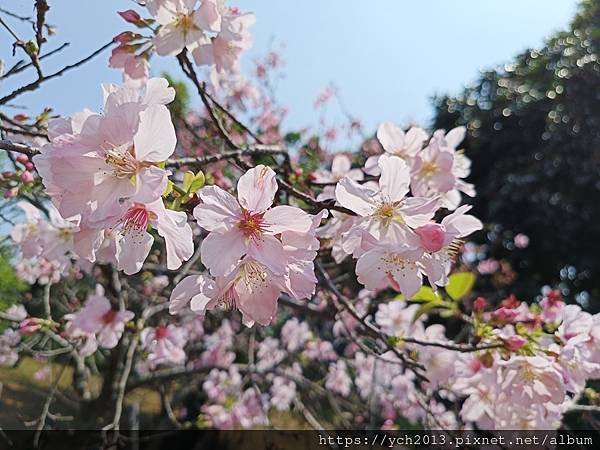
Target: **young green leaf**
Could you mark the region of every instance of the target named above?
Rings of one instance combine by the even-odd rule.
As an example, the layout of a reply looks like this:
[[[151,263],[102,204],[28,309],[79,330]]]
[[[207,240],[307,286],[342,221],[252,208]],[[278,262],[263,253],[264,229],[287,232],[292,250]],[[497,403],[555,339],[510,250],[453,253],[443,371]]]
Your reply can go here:
[[[448,284],[445,287],[445,289],[448,294],[453,300],[458,301],[468,295],[472,289],[475,282],[475,277],[472,273],[468,272],[463,272],[461,273],[457,273],[450,275]]]

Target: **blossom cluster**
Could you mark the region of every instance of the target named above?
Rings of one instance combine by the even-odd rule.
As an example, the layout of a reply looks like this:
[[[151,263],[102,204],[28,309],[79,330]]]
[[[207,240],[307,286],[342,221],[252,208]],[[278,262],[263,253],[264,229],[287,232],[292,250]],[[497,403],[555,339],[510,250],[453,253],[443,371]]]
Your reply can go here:
[[[111,67],[123,69],[124,81],[135,84],[144,83],[150,74],[148,61],[153,51],[162,56],[175,56],[186,50],[191,53],[197,65],[208,67],[213,84],[217,85],[220,78],[237,74],[240,70],[240,56],[253,44],[249,29],[255,20],[253,13],[241,13],[238,8],[226,6],[223,0],[148,0],[143,3],[152,18],[144,19],[134,10],[123,11],[119,13],[123,19],[141,29],[152,31],[153,36],[149,38],[136,32],[126,31],[119,34],[114,40],[118,44],[113,50],[109,63]]]
[[[390,123],[385,123],[379,127],[377,137],[386,153],[369,157],[363,170],[367,175],[378,176],[378,180],[365,180],[364,175],[359,169],[351,169],[351,162],[344,154],[334,157],[331,172],[317,171],[312,178],[317,182],[335,183],[335,188],[328,184],[320,195],[325,198],[335,197],[337,204],[350,210],[355,216],[334,213],[334,218],[318,231],[320,236],[331,240],[332,254],[338,263],[350,254],[357,259],[356,272],[358,279],[367,289],[376,290],[392,287],[409,297],[418,292],[426,275],[432,287],[446,285],[451,265],[464,237],[482,228],[481,221],[468,214],[469,206],[460,206],[460,191],[474,196],[473,188],[461,179],[468,175],[469,160],[456,149],[466,131],[462,126],[447,133],[437,130],[430,139],[423,129],[413,127],[407,132]],[[439,222],[432,220],[442,207],[454,211]]]
[[[211,275],[190,276],[181,281],[172,292],[170,311],[175,314],[189,304],[192,310],[201,314],[214,308],[238,308],[249,326],[256,322],[262,325],[269,325],[276,313],[278,299],[283,292],[298,300],[310,297],[315,291],[316,280],[313,263],[320,245],[314,234],[325,213],[311,216],[299,208],[286,205],[273,206],[278,187],[275,171],[268,167],[259,164],[241,176],[237,184],[237,198],[217,186],[206,186],[199,191],[200,203],[194,210],[194,216],[201,227],[209,232],[201,243],[201,259]]]
[[[10,156],[15,170],[1,174],[7,200],[33,191],[30,202],[18,202],[26,221],[13,227],[11,236],[24,258],[15,266],[17,275],[34,286],[22,303],[0,312],[0,365],[13,366],[25,355],[44,366],[33,375],[36,382],[49,379],[51,358],[65,354],[78,364],[73,380],[113,367],[121,378],[121,401],[132,386],[161,383],[163,407],[177,427],[248,428],[272,427],[274,418],[304,416],[311,425],[321,419],[336,427],[380,427],[386,429],[414,426],[444,429],[547,429],[560,427],[564,414],[579,402],[598,402],[600,396],[587,389],[588,381],[600,378],[600,314],[591,315],[578,305],[567,305],[559,292],[545,288],[542,299],[529,305],[512,295],[495,304],[504,294],[480,291],[470,270],[485,275],[515,275],[499,261],[486,258],[485,250],[463,240],[484,226],[461,200],[476,193],[467,181],[471,162],[459,147],[466,136],[466,127],[432,132],[385,123],[353,154],[332,154],[330,170],[321,167],[326,154],[320,142],[333,143],[339,131],[329,126],[322,135],[308,136],[306,129],[286,134],[281,125],[287,110],[276,103],[269,72],[282,64],[276,51],[255,62],[257,86],[240,76],[240,56],[250,45],[254,16],[226,6],[222,0],[139,0],[149,15],[146,19],[132,9],[118,14],[139,30],[119,33],[108,65],[124,70],[124,86],[104,85],[101,113],[87,110],[46,123],[47,113],[27,138],[31,153]],[[207,111],[170,114],[175,91],[164,78],[149,78],[149,59],[152,54],[177,57],[184,72],[199,88]],[[187,56],[208,70],[215,91],[209,96]],[[314,107],[322,108],[339,94],[332,86],[318,97]],[[512,248],[525,249],[531,240],[522,233],[510,236]],[[349,115],[348,133],[362,133],[361,123]],[[248,128],[234,117],[231,107],[251,118]],[[451,274],[455,261],[463,262],[461,272]],[[40,180],[44,186],[42,201],[36,201]],[[195,174],[187,169],[197,166],[206,171]],[[109,375],[102,390],[111,389]]]
[[[74,252],[74,235],[79,229],[75,221],[70,221],[63,219],[53,205],[47,205],[48,218],[36,207],[26,201],[20,201],[18,205],[25,215],[25,223],[16,224],[11,231],[11,237],[21,250],[22,259],[16,264],[17,276],[31,284],[38,283],[42,285],[59,282],[62,274],[69,269],[76,270],[72,263],[77,256]]]
[[[161,196],[166,189],[170,172],[160,166],[175,151],[176,137],[169,111],[165,105],[173,100],[175,92],[165,79],[153,78],[140,89],[129,86],[104,85],[104,110],[100,115],[87,110],[74,115],[71,119],[57,119],[49,122],[49,136],[51,140],[33,159],[48,194],[61,215],[77,227],[71,234],[73,250],[76,255],[91,262],[115,262],[118,268],[128,274],[138,273],[151,248],[155,238],[146,230],[150,225],[165,240],[168,269],[176,269],[193,254],[192,232],[185,213],[166,209]]]

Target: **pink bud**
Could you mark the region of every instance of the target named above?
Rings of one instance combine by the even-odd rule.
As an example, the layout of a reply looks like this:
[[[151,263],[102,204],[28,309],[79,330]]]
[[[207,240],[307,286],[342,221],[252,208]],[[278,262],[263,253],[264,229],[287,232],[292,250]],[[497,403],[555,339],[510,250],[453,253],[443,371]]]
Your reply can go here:
[[[9,171],[6,171],[2,172],[2,174],[3,177],[9,179],[7,178],[12,178],[14,174],[13,172]]]
[[[420,227],[415,230],[416,234],[420,237],[421,245],[423,248],[430,252],[434,252],[438,251],[442,248],[444,244],[445,234],[445,228],[443,225],[435,223],[430,223]]]
[[[517,335],[513,335],[503,339],[504,343],[506,347],[509,351],[516,351],[523,347],[527,342],[527,339],[521,336]]]
[[[29,159],[27,155],[23,154],[19,154],[16,159],[19,163],[24,164],[28,163],[29,161]]]
[[[20,179],[25,183],[29,183],[33,182],[34,178],[32,173],[28,171],[26,171],[22,173]]]
[[[25,166],[28,171],[33,171],[34,167],[33,163],[29,162],[25,163]]]
[[[24,320],[19,324],[19,332],[22,334],[30,334],[34,333],[40,329],[41,329],[41,324],[39,319],[33,318],[29,318]]]
[[[19,192],[17,187],[15,187],[5,191],[4,196],[5,199],[7,199],[15,197],[18,193]]]
[[[476,312],[483,312],[487,306],[487,302],[485,298],[480,296],[481,297],[477,297],[473,304],[473,310]]]
[[[113,41],[120,44],[126,44],[135,39],[137,35],[130,31],[124,31],[119,34],[113,38]]]
[[[493,312],[492,315],[493,318],[502,323],[510,323],[515,320],[518,315],[518,311],[514,309],[502,307]]]
[[[118,13],[125,21],[129,23],[136,24],[141,20],[141,16],[136,12],[133,10],[127,10],[126,11],[122,11],[118,12]]]

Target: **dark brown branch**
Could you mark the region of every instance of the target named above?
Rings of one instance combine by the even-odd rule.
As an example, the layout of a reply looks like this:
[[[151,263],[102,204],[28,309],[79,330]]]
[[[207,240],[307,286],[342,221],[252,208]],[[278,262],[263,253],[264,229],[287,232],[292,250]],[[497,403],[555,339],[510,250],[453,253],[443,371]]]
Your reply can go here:
[[[36,30],[36,41],[38,48],[38,52],[46,41],[43,35],[43,31],[45,26],[45,20],[47,12],[50,8],[46,0],[36,0],[35,4],[36,12],[37,12],[35,28]]]
[[[273,146],[259,144],[248,147],[224,152],[217,154],[204,156],[175,158],[167,160],[166,167],[180,167],[186,165],[203,165],[212,163],[227,159],[235,159],[243,156],[247,156],[263,154],[269,154],[274,155],[287,153],[286,149],[280,146],[275,145]]]
[[[21,72],[25,70],[33,65],[33,63],[28,63],[23,65],[24,61],[20,61],[20,62],[16,64],[4,74],[5,75],[0,76],[0,80],[5,79],[11,76]],[[67,42],[68,43],[64,43],[57,48],[39,57],[40,61],[61,51],[71,44]]]
[[[218,129],[219,133],[229,148],[233,150],[240,149],[232,140],[220,119],[217,116],[213,108],[207,95],[205,83],[200,82],[193,66],[187,55],[185,48],[177,57],[178,60],[182,69],[186,75],[192,82],[196,88],[207,111],[211,119]]]
[[[17,97],[26,92],[35,90],[44,82],[61,76],[65,73],[84,64],[114,44],[112,40],[110,42],[104,45],[86,57],[72,64],[66,66],[60,70],[49,75],[41,77],[34,81],[15,90],[9,94],[1,98],[0,99],[0,105],[5,104]]]

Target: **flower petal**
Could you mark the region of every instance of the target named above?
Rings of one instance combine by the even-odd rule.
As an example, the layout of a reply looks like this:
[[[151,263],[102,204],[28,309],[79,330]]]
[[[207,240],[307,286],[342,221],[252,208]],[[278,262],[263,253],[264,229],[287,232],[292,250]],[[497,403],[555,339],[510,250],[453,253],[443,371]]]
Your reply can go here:
[[[348,178],[344,178],[337,183],[335,191],[336,199],[340,205],[349,209],[364,217],[370,215],[374,209],[374,204],[372,200],[374,193],[372,190]]]
[[[267,210],[264,215],[264,219],[268,227],[268,231],[273,234],[278,234],[287,231],[292,231],[302,233],[308,232],[312,225],[312,221],[309,215],[299,208],[285,205],[281,205]]]
[[[239,260],[247,250],[247,244],[244,236],[238,229],[236,229],[223,233],[212,232],[203,240],[201,248],[201,258],[204,265],[208,268],[213,276],[222,276],[228,274],[237,264]]]
[[[199,204],[193,211],[194,216],[200,226],[208,231],[212,231],[223,232],[231,229],[239,222],[239,218],[241,214],[241,209],[236,199],[230,194],[217,186],[207,186],[200,190],[199,195],[203,203]]]
[[[270,168],[263,165],[258,165],[245,173],[239,180],[237,186],[239,203],[246,209],[253,212],[262,212],[267,210],[272,204],[278,188],[275,176],[275,172]]]
[[[134,138],[135,152],[136,159],[140,161],[159,162],[164,161],[171,156],[175,149],[176,143],[176,139],[175,130],[172,122],[169,110],[163,105],[153,105],[148,107],[140,113],[140,124]]]

